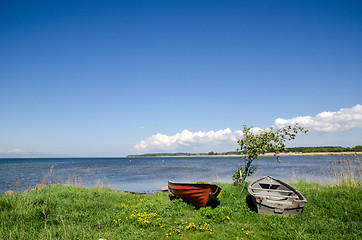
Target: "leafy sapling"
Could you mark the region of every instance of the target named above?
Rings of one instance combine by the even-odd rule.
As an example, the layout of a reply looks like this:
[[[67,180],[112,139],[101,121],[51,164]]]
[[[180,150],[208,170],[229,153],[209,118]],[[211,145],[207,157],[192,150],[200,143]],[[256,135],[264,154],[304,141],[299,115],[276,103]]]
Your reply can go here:
[[[252,164],[254,160],[268,152],[273,152],[278,162],[281,162],[279,158],[279,153],[287,151],[285,144],[286,141],[290,141],[294,139],[298,133],[305,133],[309,132],[297,124],[291,126],[287,126],[276,130],[272,127],[261,131],[259,133],[255,133],[252,131],[252,127],[248,127],[244,124],[243,133],[243,137],[237,141],[237,142],[240,147],[236,150],[244,154],[245,160],[244,166],[238,167],[238,171],[234,173],[233,177],[234,183],[242,183],[245,181],[246,177],[251,175],[256,169],[255,165]]]

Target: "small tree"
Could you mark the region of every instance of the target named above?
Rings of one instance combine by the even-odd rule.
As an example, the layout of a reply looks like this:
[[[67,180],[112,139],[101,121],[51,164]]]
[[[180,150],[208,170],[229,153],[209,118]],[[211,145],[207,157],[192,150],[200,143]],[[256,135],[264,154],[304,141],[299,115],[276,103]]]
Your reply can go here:
[[[256,169],[255,165],[252,165],[253,161],[259,158],[257,157],[264,154],[267,152],[274,152],[274,156],[276,156],[278,162],[280,162],[279,157],[279,153],[286,151],[285,141],[289,141],[294,139],[299,132],[305,133],[309,132],[297,124],[293,126],[289,126],[281,128],[275,131],[272,127],[266,130],[267,129],[262,130],[259,134],[254,134],[251,129],[251,127],[244,125],[243,132],[243,138],[237,141],[238,145],[241,147],[237,149],[238,152],[242,152],[245,156],[245,162],[244,166],[238,167],[238,171],[233,174],[233,180],[237,183],[244,182],[247,176],[250,176]]]

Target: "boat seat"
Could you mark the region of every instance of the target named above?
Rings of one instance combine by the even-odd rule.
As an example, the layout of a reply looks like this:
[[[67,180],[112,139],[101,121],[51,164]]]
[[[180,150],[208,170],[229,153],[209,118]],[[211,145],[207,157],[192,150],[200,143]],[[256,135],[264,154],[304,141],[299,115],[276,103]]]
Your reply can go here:
[[[269,195],[261,194],[257,194],[257,193],[253,195],[256,197],[266,197],[266,198],[270,197],[271,199],[274,198],[282,198],[295,199],[299,199],[299,197],[297,196],[291,196],[283,195],[269,194],[271,195],[267,194]]]
[[[288,193],[295,193],[294,191],[290,190],[285,190],[271,189],[259,188],[251,187],[253,188],[249,188],[254,191],[255,190],[259,191],[260,190],[273,192]]]
[[[274,199],[270,200],[268,199],[266,200],[270,203],[280,204],[282,202],[279,200],[272,200]],[[282,204],[285,205],[293,205],[293,202],[283,201]]]

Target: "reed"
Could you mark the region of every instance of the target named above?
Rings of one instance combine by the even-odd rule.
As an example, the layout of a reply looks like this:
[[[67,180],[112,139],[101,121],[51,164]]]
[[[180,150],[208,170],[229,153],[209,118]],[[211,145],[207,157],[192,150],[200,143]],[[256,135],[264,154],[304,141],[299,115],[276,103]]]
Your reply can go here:
[[[50,168],[48,173],[44,176],[41,184],[48,186],[55,184],[59,184],[61,182],[60,178],[55,175],[54,170],[54,166],[53,164]]]
[[[362,174],[361,163],[359,156],[355,152],[355,159],[350,160],[350,157],[346,158],[347,157],[343,156],[343,159],[336,161],[331,160],[330,171],[331,169],[331,179],[332,184],[341,185],[351,186],[355,186],[360,183]]]
[[[99,179],[94,179],[93,183],[87,181],[87,177],[89,174],[89,168],[85,170],[86,175],[84,177],[73,175],[69,175],[64,181],[64,178],[56,175],[55,171],[54,170],[54,165],[52,165],[49,170],[49,171],[44,177],[41,184],[45,186],[50,186],[56,184],[61,184],[71,186],[79,187],[83,187],[106,188],[110,188],[110,184],[107,178]]]
[[[110,188],[111,185],[110,184],[107,178],[106,177],[102,179],[95,179],[94,183],[94,187],[97,188]]]

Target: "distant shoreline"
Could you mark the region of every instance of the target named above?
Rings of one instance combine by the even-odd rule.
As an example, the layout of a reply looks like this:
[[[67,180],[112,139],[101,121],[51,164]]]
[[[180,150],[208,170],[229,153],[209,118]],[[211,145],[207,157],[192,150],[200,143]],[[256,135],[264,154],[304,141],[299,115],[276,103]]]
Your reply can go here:
[[[289,152],[287,153],[279,153],[279,156],[317,156],[338,155],[353,155],[357,154],[358,155],[362,155],[362,152],[314,152],[310,153],[294,152]],[[126,157],[128,158],[168,158],[189,157],[243,157],[246,155],[221,155],[223,154],[217,155],[197,154],[193,155],[179,155],[175,156],[157,155],[152,156],[132,155]],[[267,156],[274,156],[274,153],[267,153],[263,155],[260,155],[260,157]]]
[[[362,155],[362,152],[322,152],[306,153],[290,152],[288,153],[281,153],[278,155],[283,156],[317,156],[334,155],[353,155],[357,154],[358,155]],[[267,153],[263,156],[272,156],[275,154],[273,153]]]

